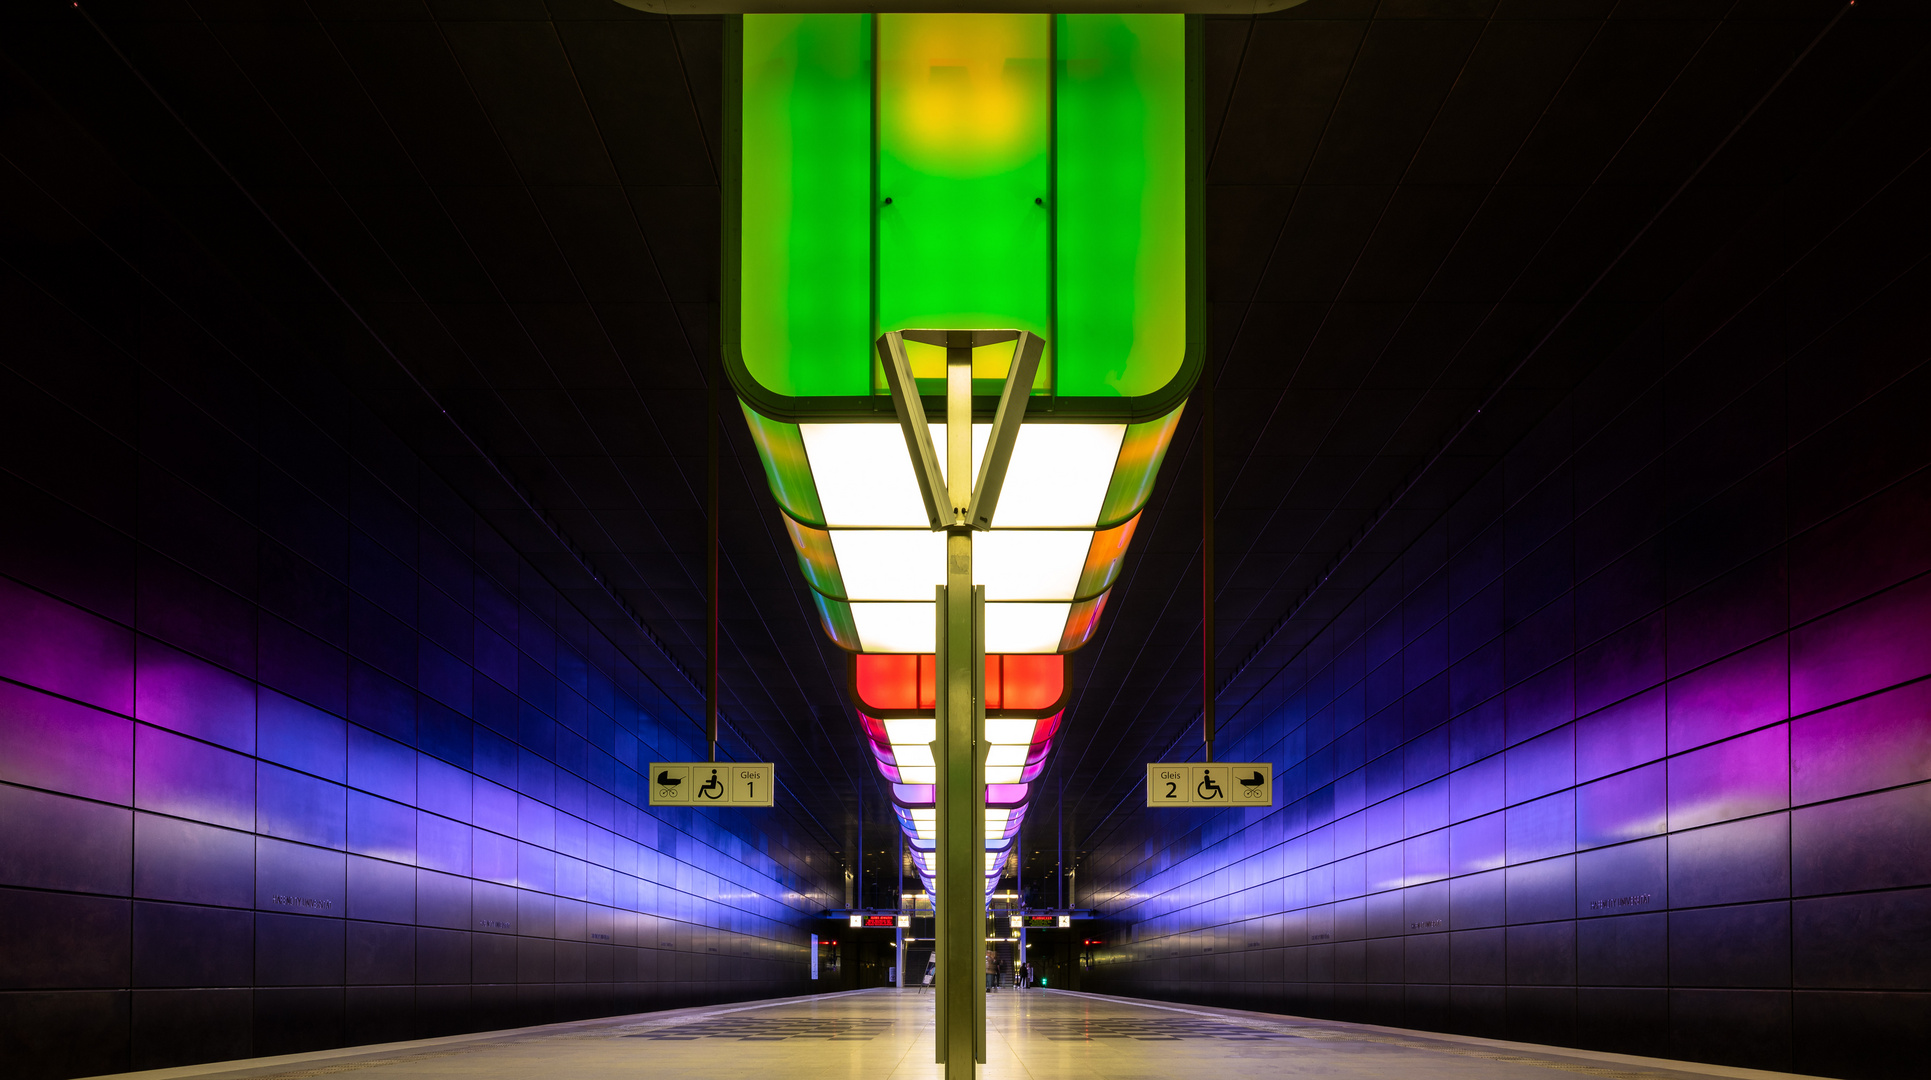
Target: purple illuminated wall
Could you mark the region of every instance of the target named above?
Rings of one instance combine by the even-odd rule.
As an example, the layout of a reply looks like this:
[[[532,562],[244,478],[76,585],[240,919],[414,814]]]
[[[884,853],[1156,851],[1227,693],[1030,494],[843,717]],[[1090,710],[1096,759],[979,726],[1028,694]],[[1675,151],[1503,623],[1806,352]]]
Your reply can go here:
[[[1220,813],[1135,810],[1103,826],[1081,878],[1114,925],[1086,986],[1111,992],[1838,1076],[1922,1077],[1931,1055],[1931,405],[1931,308],[1921,201],[1898,187],[1838,229],[1843,208],[1767,215],[1741,246],[1667,304],[1224,726],[1217,757],[1275,763],[1279,810]]]
[[[797,992],[808,988],[804,920],[827,905],[831,859],[774,813],[642,810],[638,773],[650,760],[701,757],[703,735],[524,561],[365,412],[321,380],[299,404],[254,376],[159,295],[129,288],[128,320],[102,333],[32,281],[5,271],[0,293],[11,342],[0,373],[0,819],[0,1057],[9,1078],[76,1076]],[[62,257],[100,257],[77,242]]]

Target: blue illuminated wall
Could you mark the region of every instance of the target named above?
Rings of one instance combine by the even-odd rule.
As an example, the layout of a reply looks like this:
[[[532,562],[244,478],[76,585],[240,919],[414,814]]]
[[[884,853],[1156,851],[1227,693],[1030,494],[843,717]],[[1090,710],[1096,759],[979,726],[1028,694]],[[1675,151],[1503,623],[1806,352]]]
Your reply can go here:
[[[1673,299],[1223,726],[1218,758],[1274,762],[1279,810],[1217,813],[1137,809],[1103,825],[1081,878],[1113,923],[1086,986],[1119,993],[1839,1076],[1923,1076],[1931,1055],[1931,540],[1931,325],[1925,268],[1900,194],[1836,233],[1798,216],[1767,222],[1747,250]],[[1775,257],[1817,245],[1788,271]]]
[[[781,812],[648,811],[637,779],[650,760],[702,757],[702,732],[369,414],[322,377],[290,376],[287,355],[270,386],[163,297],[116,273],[112,260],[77,239],[45,262],[100,260],[84,279],[112,294],[83,318],[37,282],[0,267],[0,307],[11,341],[0,370],[0,936],[0,1071],[10,1078],[84,1075],[799,992],[808,988],[805,919],[827,906],[832,861]]]

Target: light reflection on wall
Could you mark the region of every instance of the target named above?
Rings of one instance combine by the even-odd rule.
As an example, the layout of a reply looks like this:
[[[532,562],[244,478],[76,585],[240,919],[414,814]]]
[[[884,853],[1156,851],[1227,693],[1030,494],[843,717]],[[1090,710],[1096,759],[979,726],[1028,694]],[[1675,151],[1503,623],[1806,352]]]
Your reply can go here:
[[[1721,411],[1729,436],[1669,452],[1628,433],[1662,430],[1663,393],[1633,399],[1617,424],[1592,437],[1564,404],[1222,726],[1217,757],[1275,764],[1277,811],[1129,811],[1102,829],[1082,875],[1093,903],[1115,920],[1086,989],[1832,1075],[1915,1076],[1931,1011],[1931,713],[1931,456],[1920,439],[1878,473],[1833,468],[1834,460],[1869,461],[1882,428],[1854,412],[1830,418],[1812,442],[1783,446],[1781,389],[1742,419]],[[1678,412],[1669,421],[1688,433],[1708,419]],[[1666,489],[1682,475],[1708,487]],[[1744,430],[1762,457],[1741,454]]]
[[[0,472],[14,516],[0,578],[0,961],[0,1004],[8,1030],[46,1031],[45,1043],[10,1062],[24,1077],[93,1074],[806,991],[806,921],[832,903],[833,859],[780,811],[697,812],[640,807],[639,768],[705,755],[701,729],[437,478],[365,415],[354,454],[237,370],[225,375],[252,392],[193,404],[150,376],[142,408],[147,437],[113,470],[38,487]],[[14,381],[10,408],[44,418],[33,432],[48,462],[82,459],[109,436],[55,397]],[[273,428],[259,452],[228,432]],[[219,446],[220,453],[183,454],[185,444]]]

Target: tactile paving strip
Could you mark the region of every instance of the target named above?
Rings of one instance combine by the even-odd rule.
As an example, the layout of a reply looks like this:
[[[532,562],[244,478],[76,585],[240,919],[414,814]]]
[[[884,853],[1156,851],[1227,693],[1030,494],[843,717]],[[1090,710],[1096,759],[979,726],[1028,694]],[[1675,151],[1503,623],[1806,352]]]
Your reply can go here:
[[[738,1041],[784,1041],[788,1040],[867,1041],[885,1033],[895,1022],[888,1020],[835,1017],[725,1017],[669,1026],[622,1037],[657,1041],[686,1041],[702,1039],[730,1039]]]
[[[1087,1041],[1099,1039],[1126,1039],[1144,1041],[1169,1041],[1195,1039],[1212,1039],[1232,1041],[1275,1041],[1297,1038],[1294,1034],[1200,1019],[1118,1017],[1114,1018],[1078,1018],[1063,1020],[1036,1020],[1028,1023],[1028,1033],[1052,1041]]]

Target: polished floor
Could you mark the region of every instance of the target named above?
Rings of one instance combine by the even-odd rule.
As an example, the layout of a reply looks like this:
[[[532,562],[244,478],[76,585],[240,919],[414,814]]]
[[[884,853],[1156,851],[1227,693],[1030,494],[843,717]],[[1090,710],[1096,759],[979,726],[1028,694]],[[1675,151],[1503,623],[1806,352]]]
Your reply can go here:
[[[200,1077],[294,1080],[339,1075],[361,1080],[634,1080],[639,1076],[726,1080],[808,1077],[812,1080],[935,1080],[942,1072],[932,1061],[933,1002],[927,993],[877,990],[611,1018],[512,1031],[127,1074],[153,1080]],[[1005,991],[988,998],[989,1063],[979,1071],[983,1080],[1237,1080],[1290,1077],[1354,1080],[1436,1078],[1455,1080],[1563,1080],[1564,1075],[1643,1080],[1720,1076],[1766,1078],[1790,1075],[1234,1011],[1176,1006],[1047,990]]]

